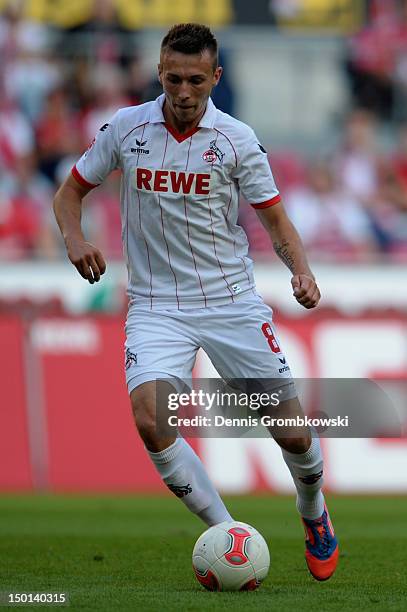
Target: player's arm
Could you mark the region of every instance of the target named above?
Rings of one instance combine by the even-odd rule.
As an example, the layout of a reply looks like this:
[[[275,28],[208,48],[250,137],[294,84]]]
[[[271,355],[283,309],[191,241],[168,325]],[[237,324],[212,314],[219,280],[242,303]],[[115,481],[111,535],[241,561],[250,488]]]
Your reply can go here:
[[[106,265],[103,256],[97,248],[86,240],[83,234],[81,226],[82,201],[92,187],[81,185],[71,174],[64,182],[56,193],[54,200],[54,210],[57,221],[64,240],[68,257],[83,278],[88,280],[90,284],[99,281],[101,275],[105,273]]]
[[[321,296],[313,274],[308,263],[303,245],[299,235],[297,231],[287,215],[281,202],[267,208],[261,209],[256,209],[256,212],[269,235],[270,235],[275,252],[293,274],[291,281],[294,296],[299,303],[307,309],[314,308],[318,303]]]

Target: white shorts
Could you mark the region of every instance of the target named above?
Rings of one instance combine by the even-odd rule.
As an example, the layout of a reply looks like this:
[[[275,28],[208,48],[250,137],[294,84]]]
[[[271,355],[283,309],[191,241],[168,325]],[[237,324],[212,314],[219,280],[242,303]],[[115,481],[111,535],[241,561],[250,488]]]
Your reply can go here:
[[[274,386],[284,387],[284,399],[289,399],[297,395],[291,373],[285,357],[280,348],[272,320],[273,312],[263,301],[261,297],[253,294],[229,304],[204,308],[172,309],[152,310],[136,304],[130,305],[126,323],[125,361],[126,379],[129,394],[138,386],[145,382],[160,379],[174,379],[185,382],[190,381],[198,349],[202,347],[225,382],[237,379],[267,379],[274,382]]]

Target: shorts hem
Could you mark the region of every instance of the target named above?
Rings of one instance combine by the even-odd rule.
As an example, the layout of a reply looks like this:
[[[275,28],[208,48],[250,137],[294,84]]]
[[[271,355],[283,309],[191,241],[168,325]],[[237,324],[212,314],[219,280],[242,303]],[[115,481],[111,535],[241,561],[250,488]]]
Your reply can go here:
[[[132,391],[142,384],[146,382],[150,382],[155,381],[158,379],[174,379],[174,385],[177,391],[180,392],[184,389],[188,382],[178,375],[174,375],[173,373],[159,371],[155,371],[145,372],[135,375],[126,381],[128,390],[128,394],[130,395]]]

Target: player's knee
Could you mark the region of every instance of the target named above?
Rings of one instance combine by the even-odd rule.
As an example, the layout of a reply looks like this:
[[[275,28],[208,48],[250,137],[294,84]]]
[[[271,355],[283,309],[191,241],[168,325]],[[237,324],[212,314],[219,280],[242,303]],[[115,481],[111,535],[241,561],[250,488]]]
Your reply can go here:
[[[131,393],[131,402],[134,419],[138,432],[148,448],[156,438],[156,419],[155,402],[154,397],[144,385],[142,385]]]
[[[156,425],[155,418],[151,415],[143,411],[138,411],[134,414],[135,422],[139,434],[145,443],[148,448],[156,436]]]
[[[311,443],[311,439],[307,436],[303,437],[289,437],[276,439],[281,448],[289,452],[297,454],[302,454],[308,451]]]
[[[175,441],[176,435],[173,427],[169,427],[165,420],[157,413],[156,399],[157,395],[155,382],[147,382],[134,389],[130,396],[133,414],[137,429],[147,449],[152,452],[159,452],[169,446]]]

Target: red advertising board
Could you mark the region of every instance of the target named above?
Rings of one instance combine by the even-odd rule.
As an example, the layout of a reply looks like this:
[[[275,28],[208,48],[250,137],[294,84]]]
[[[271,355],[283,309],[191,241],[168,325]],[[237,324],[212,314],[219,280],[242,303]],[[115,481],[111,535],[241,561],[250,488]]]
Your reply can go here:
[[[30,489],[32,485],[26,406],[26,390],[24,371],[24,333],[21,321],[17,318],[2,315],[0,319],[0,378],[1,382],[0,389],[0,490],[11,490]]]
[[[48,485],[51,490],[66,491],[128,491],[158,489],[160,481],[145,451],[134,426],[124,380],[123,325],[119,320],[108,318],[46,319],[37,321],[33,326],[32,337],[41,365],[44,384],[44,399],[48,437]]]

